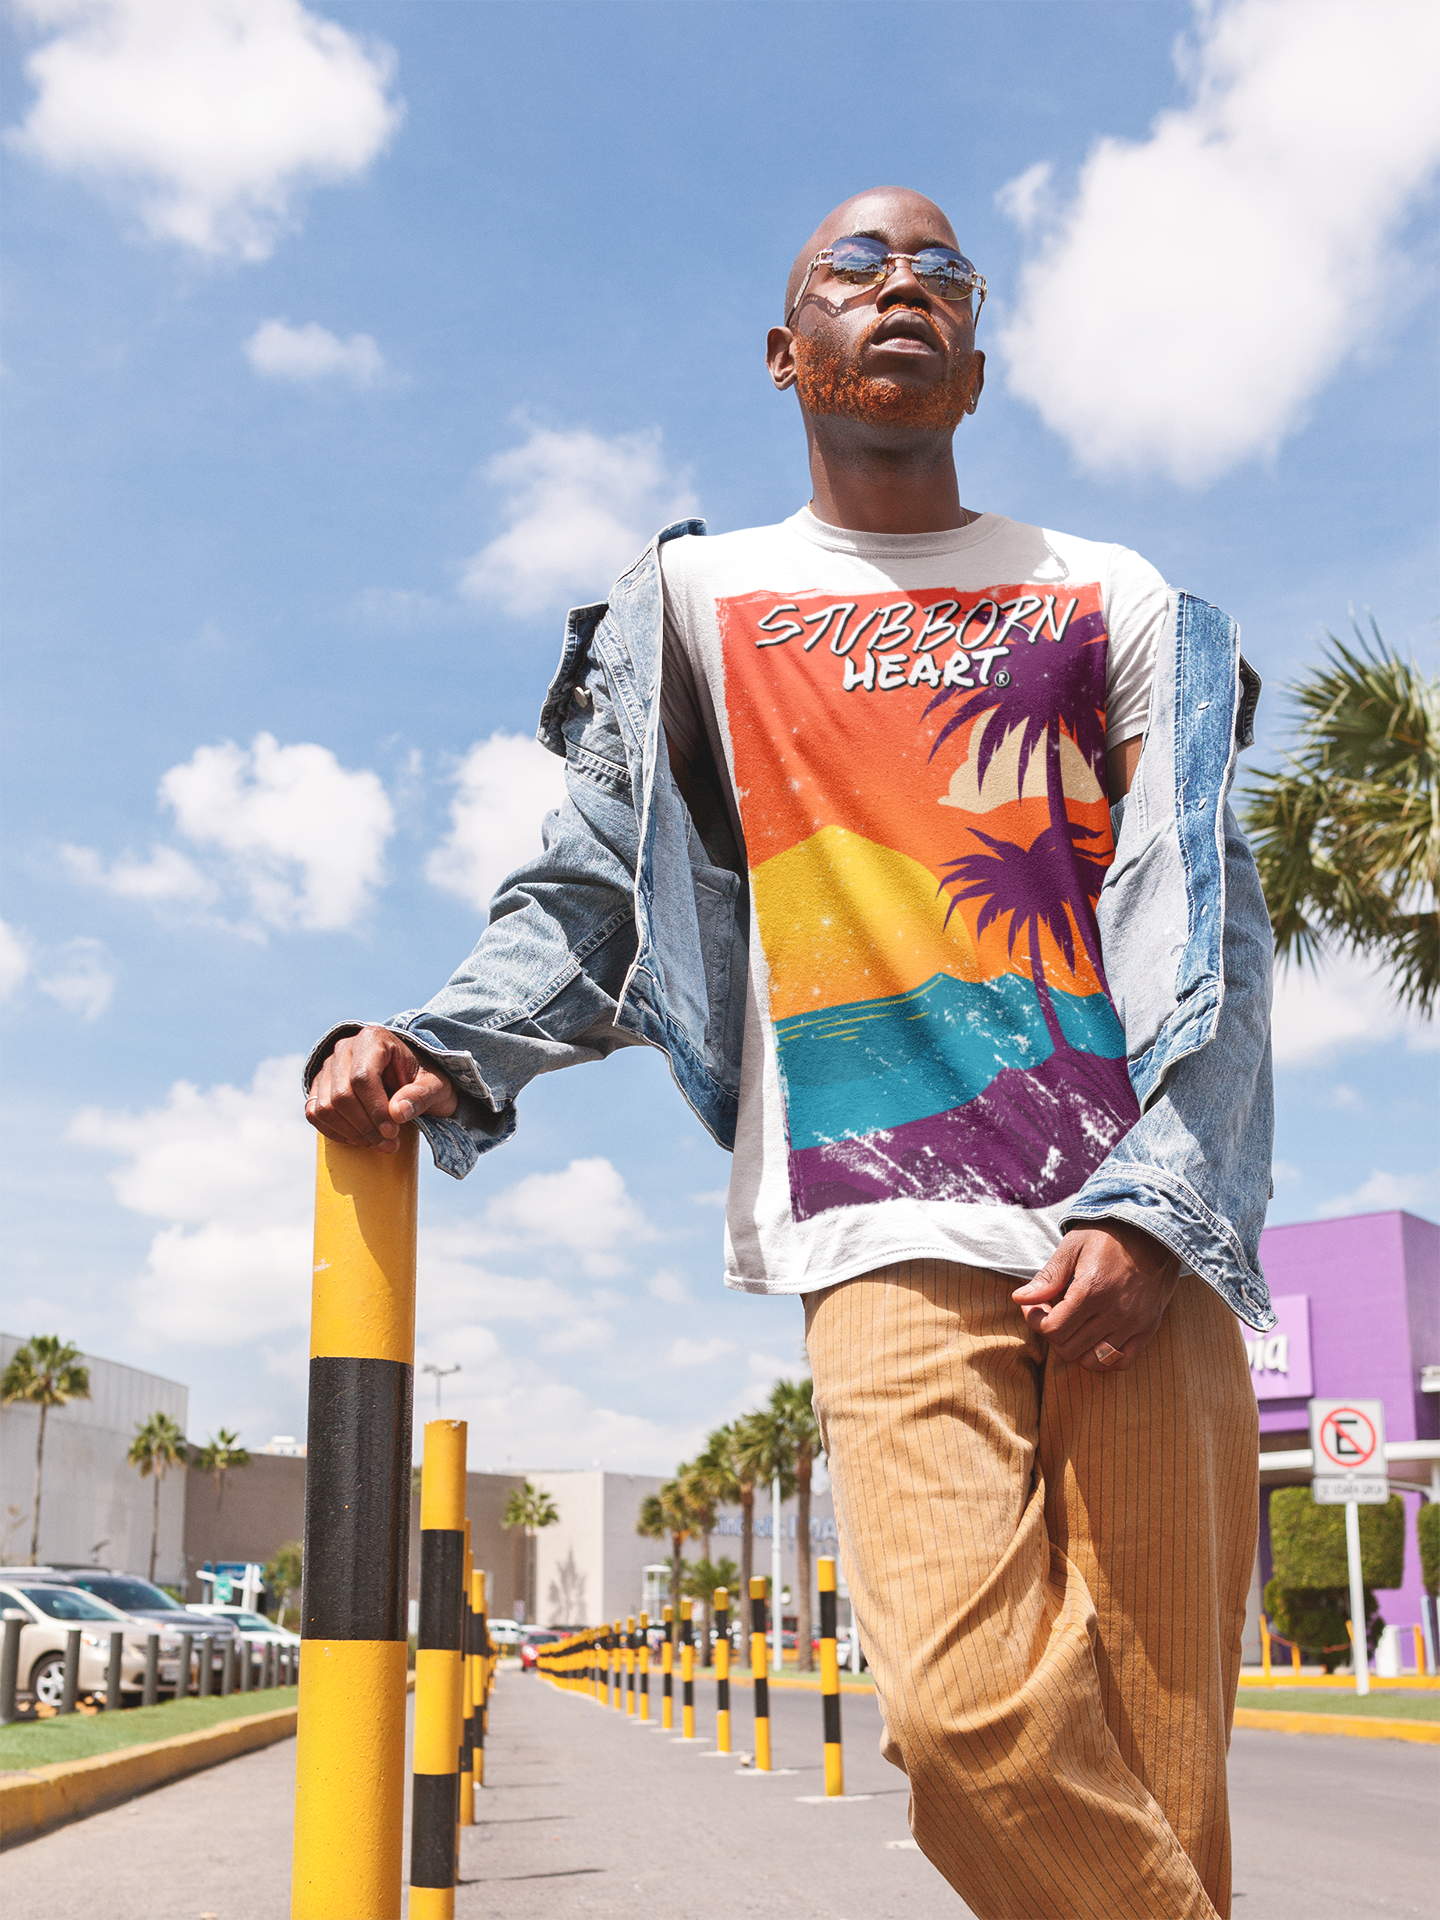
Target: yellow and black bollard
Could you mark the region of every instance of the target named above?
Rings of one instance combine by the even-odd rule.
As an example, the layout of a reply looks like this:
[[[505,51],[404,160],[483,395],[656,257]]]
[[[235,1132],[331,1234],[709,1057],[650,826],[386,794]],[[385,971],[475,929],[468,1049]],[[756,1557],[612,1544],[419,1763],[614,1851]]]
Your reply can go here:
[[[626,1710],[627,1717],[634,1717],[636,1710],[637,1659],[635,1638],[636,1622],[632,1615],[626,1618],[625,1650]]]
[[[755,1727],[755,1769],[762,1772],[771,1770],[771,1751],[768,1688],[768,1652],[766,1642],[766,1582],[764,1576],[753,1576],[750,1583],[751,1619],[751,1663],[753,1683]]]
[[[825,1790],[827,1797],[844,1797],[840,1686],[837,1641],[837,1611],[836,1564],[834,1558],[820,1558],[818,1562],[818,1581],[820,1608],[820,1659],[823,1725]]]
[[[413,1920],[452,1920],[458,1861],[459,1765],[462,1728],[461,1696],[466,1424],[441,1419],[425,1424],[421,1495],[421,1572],[417,1652],[409,1913]]]
[[[665,1637],[662,1648],[662,1730],[673,1731],[673,1673],[674,1667],[672,1630],[674,1614],[673,1605],[665,1605],[662,1614],[665,1631]]]
[[[639,1664],[639,1720],[642,1725],[649,1723],[649,1674],[650,1670],[649,1623],[648,1612],[642,1611],[639,1616],[638,1658]]]
[[[689,1740],[694,1739],[694,1654],[693,1603],[687,1599],[681,1601],[682,1738]]]
[[[714,1593],[716,1640],[715,1652],[717,1713],[717,1751],[727,1755],[731,1750],[730,1725],[730,1685],[729,1594],[725,1587],[717,1587]]]
[[[471,1578],[472,1683],[475,1693],[472,1758],[472,1779],[475,1789],[484,1786],[484,1755],[489,1679],[486,1584],[485,1570],[473,1570]]]
[[[304,1583],[291,1913],[294,1920],[398,1920],[402,1899],[409,1511],[410,1505],[418,1128],[405,1126],[394,1156],[318,1140],[304,1539]]]
[[[462,1828],[475,1823],[473,1765],[475,1701],[469,1652],[472,1633],[471,1595],[473,1568],[470,1521],[467,1516],[465,1524],[465,1545],[461,1593],[460,1678],[462,1729],[458,1766],[459,1774],[459,1823]]]

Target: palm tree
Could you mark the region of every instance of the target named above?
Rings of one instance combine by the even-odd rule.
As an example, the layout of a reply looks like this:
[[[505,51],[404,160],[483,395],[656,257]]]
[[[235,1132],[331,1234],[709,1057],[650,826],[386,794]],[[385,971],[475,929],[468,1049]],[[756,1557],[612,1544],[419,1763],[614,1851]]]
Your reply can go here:
[[[279,1624],[283,1628],[292,1598],[298,1600],[303,1587],[303,1542],[291,1541],[281,1546],[271,1561],[266,1564],[263,1577],[266,1587],[279,1596]]]
[[[736,1422],[735,1465],[737,1473],[752,1486],[771,1485],[778,1476],[782,1500],[794,1494],[796,1485],[796,1467],[792,1436],[786,1423],[777,1417],[772,1409],[766,1408],[750,1414]],[[777,1592],[773,1598],[776,1632],[780,1633],[780,1596]],[[750,1573],[745,1574],[745,1594],[748,1602]],[[748,1544],[742,1537],[742,1547]]]
[[[753,1569],[755,1484],[754,1455],[747,1437],[748,1422],[751,1416],[741,1416],[727,1428],[719,1430],[727,1435],[726,1452],[734,1479],[735,1497],[741,1510],[741,1568],[740,1575],[742,1600],[748,1603],[749,1587]]]
[[[813,1381],[809,1378],[799,1381],[776,1381],[769,1405],[774,1416],[786,1428],[794,1458],[797,1500],[797,1652],[799,1669],[805,1672],[813,1669],[812,1643],[810,1506],[812,1470],[815,1458],[822,1450],[821,1438],[813,1406]]]
[[[145,1422],[138,1425],[127,1455],[128,1462],[139,1470],[142,1478],[153,1476],[152,1533],[149,1561],[149,1579],[154,1582],[158,1550],[159,1503],[161,1482],[171,1468],[186,1463],[186,1449],[183,1431],[168,1414],[158,1410]]]
[[[735,1476],[729,1462],[726,1430],[718,1429],[709,1436],[705,1447],[697,1457],[680,1471],[681,1485],[692,1508],[696,1531],[701,1542],[703,1563],[709,1563],[717,1507],[732,1500],[736,1486]],[[711,1600],[702,1594],[704,1605],[704,1637],[702,1643],[702,1665],[708,1665],[710,1658]]]
[[[1388,970],[1395,999],[1430,1015],[1440,980],[1440,781],[1440,678],[1427,678],[1387,646],[1372,618],[1373,646],[1357,627],[1353,649],[1332,635],[1321,665],[1289,689],[1297,720],[1297,742],[1279,769],[1260,775],[1243,792],[1243,822],[1254,846],[1279,958],[1316,965],[1330,946],[1366,955]]]
[[[636,1530],[641,1536],[671,1541],[671,1572],[670,1595],[678,1616],[678,1603],[682,1593],[683,1569],[683,1550],[686,1540],[694,1537],[696,1515],[693,1505],[686,1497],[681,1479],[679,1475],[663,1484],[657,1493],[645,1496],[641,1504]]]
[[[510,1490],[501,1520],[502,1529],[523,1529],[526,1542],[526,1615],[533,1621],[536,1608],[538,1580],[537,1532],[558,1523],[560,1517],[554,1501],[548,1493],[538,1490],[526,1478],[522,1488]]]
[[[1068,887],[1076,877],[1097,896],[1106,869],[1074,844],[1079,837],[1098,837],[1093,830],[1067,821],[1062,832],[1052,824],[1040,832],[1027,849],[972,829],[973,836],[993,851],[991,855],[976,853],[959,858],[945,870],[940,889],[953,888],[949,915],[961,899],[985,898],[977,923],[977,934],[1007,914],[1010,918],[1007,947],[1011,955],[1022,926],[1026,932],[1031,975],[1044,1020],[1056,1052],[1068,1046],[1054,1008],[1039,944],[1042,923],[1059,945],[1069,968],[1075,967],[1071,912],[1067,905]]]
[[[1017,795],[1022,791],[1032,752],[1044,744],[1047,803],[1056,844],[1064,844],[1070,827],[1060,755],[1062,733],[1071,739],[1104,790],[1106,782],[1104,704],[1105,649],[1081,640],[1062,652],[1063,643],[1040,643],[1021,685],[1013,683],[1001,689],[992,683],[968,693],[960,688],[941,689],[927,704],[922,719],[954,699],[963,702],[939,730],[929,757],[964,723],[1003,706],[1016,717],[987,727],[978,748],[976,780],[982,786],[991,758],[1017,725],[1023,730],[1016,769]],[[1076,892],[1076,880],[1088,877],[1061,865],[1051,878],[1058,897],[1069,902],[1087,955],[1102,987],[1106,981],[1097,932],[1090,913],[1105,871],[1101,865],[1093,891],[1083,900]],[[1033,639],[1026,628],[1011,628],[1013,635]]]
[[[251,1457],[249,1451],[239,1444],[239,1433],[222,1428],[201,1447],[192,1450],[191,1464],[200,1471],[212,1474],[216,1488],[218,1513],[222,1501],[226,1477],[229,1471],[250,1465]]]
[[[29,1341],[17,1348],[0,1379],[0,1403],[24,1402],[39,1408],[29,1565],[36,1565],[40,1524],[43,1459],[47,1416],[50,1408],[90,1397],[89,1369],[80,1363],[80,1349],[57,1336],[32,1335]]]
[[[723,1586],[730,1592],[732,1599],[732,1623],[738,1615],[735,1601],[738,1570],[734,1561],[726,1557],[713,1564],[708,1557],[686,1565],[682,1578],[684,1595],[702,1602],[704,1622],[704,1636],[701,1658],[702,1665],[712,1664],[711,1636],[713,1624],[715,1590]]]

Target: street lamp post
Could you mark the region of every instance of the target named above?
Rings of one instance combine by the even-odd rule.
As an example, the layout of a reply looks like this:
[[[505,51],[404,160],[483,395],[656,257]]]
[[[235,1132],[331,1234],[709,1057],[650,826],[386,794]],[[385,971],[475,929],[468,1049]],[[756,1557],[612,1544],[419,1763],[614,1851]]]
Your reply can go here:
[[[433,1364],[427,1364],[422,1367],[421,1372],[435,1376],[437,1398],[436,1405],[437,1419],[441,1412],[441,1394],[443,1377],[461,1371],[460,1363],[447,1366],[441,1366]]]

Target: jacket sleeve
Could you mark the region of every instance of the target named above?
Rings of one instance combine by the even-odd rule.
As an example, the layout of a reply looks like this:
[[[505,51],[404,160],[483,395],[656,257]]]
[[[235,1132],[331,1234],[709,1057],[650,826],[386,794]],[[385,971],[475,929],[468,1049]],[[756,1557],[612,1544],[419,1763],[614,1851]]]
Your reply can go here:
[[[458,1179],[470,1171],[481,1153],[507,1140],[515,1130],[517,1094],[537,1074],[603,1058],[620,1046],[641,1043],[627,1015],[616,1025],[620,995],[636,946],[633,902],[638,836],[626,742],[606,681],[588,643],[603,608],[597,608],[587,632],[571,633],[545,713],[554,721],[540,737],[566,755],[566,798],[542,824],[543,852],[508,876],[490,904],[488,924],[470,955],[429,1003],[382,1023],[404,1036],[420,1057],[451,1078],[461,1097],[453,1118],[419,1117],[437,1166]],[[311,1054],[305,1070],[306,1089],[338,1039],[365,1024],[351,1021],[332,1027]]]
[[[1262,1330],[1276,1323],[1257,1257],[1270,1188],[1274,1122],[1270,1027],[1272,964],[1270,925],[1252,852],[1228,804],[1224,808],[1225,909],[1221,950],[1224,990],[1208,1041],[1170,1061],[1137,1121],[1092,1175],[1062,1220],[1062,1230],[1118,1218],[1143,1229],[1178,1253],[1189,1269],[1216,1288],[1242,1319]]]

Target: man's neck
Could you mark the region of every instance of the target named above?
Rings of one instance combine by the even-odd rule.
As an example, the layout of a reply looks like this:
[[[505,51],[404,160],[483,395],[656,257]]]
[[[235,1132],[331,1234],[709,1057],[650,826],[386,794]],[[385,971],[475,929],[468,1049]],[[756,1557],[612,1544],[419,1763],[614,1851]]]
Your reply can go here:
[[[818,423],[807,419],[812,487],[812,510],[820,520],[847,531],[883,534],[923,534],[964,527],[969,517],[961,504],[950,435],[903,435],[888,443],[861,424],[827,417],[820,433]]]

